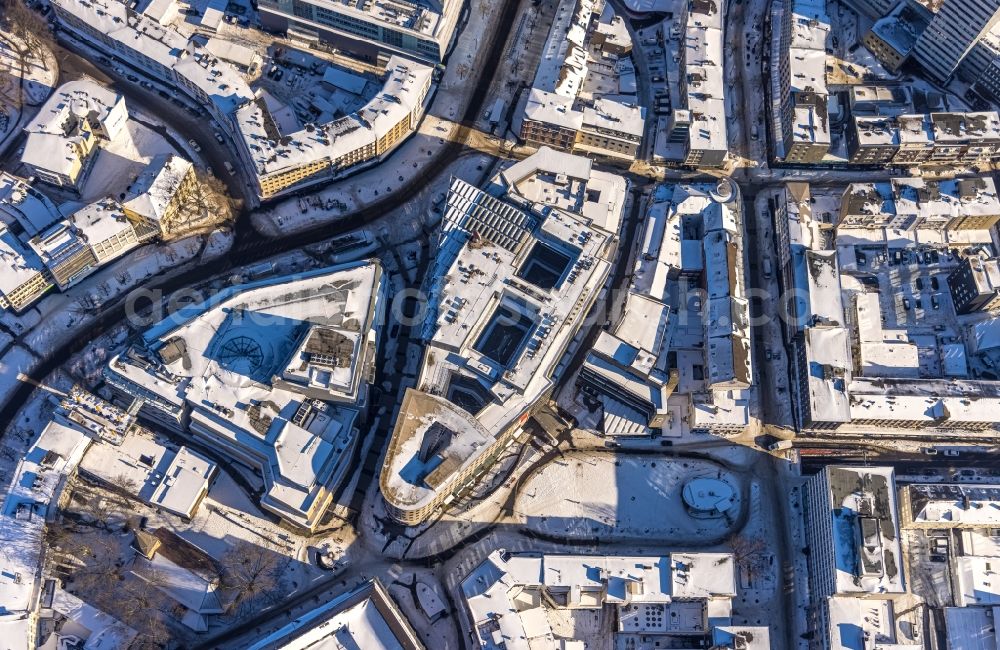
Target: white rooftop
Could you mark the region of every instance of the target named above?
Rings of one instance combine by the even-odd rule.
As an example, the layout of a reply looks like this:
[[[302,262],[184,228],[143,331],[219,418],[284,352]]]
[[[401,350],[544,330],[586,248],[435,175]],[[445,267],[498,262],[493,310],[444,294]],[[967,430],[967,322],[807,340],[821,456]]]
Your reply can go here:
[[[119,445],[99,443],[92,446],[80,465],[80,469],[112,484],[120,477],[128,478],[135,487],[135,496],[155,507],[161,507],[182,517],[192,516],[216,469],[216,464],[184,446],[176,450],[168,448],[149,431],[139,428],[129,432]]]
[[[942,528],[961,527],[1000,528],[1000,485],[926,484],[912,484],[902,488],[909,496],[912,511],[907,514],[910,520],[918,524],[928,525],[938,523]]]
[[[723,12],[721,4],[715,0],[696,0],[689,5],[686,27],[681,43],[682,55],[685,68],[682,72],[686,79],[682,85],[684,93],[684,107],[691,112],[692,122],[689,133],[689,149],[724,151],[728,146],[725,115],[724,88]]]
[[[18,465],[12,477],[0,518],[0,535],[4,541],[4,551],[0,556],[0,613],[0,629],[9,629],[7,623],[26,620],[35,608],[34,598],[40,588],[37,580],[43,551],[46,517],[67,475],[71,473],[91,441],[90,437],[75,428],[52,421],[47,424]],[[28,649],[28,636],[14,636],[6,637],[5,642],[10,649]]]
[[[1000,607],[984,607],[973,606],[969,607],[944,607],[945,630],[947,635],[947,642],[949,650],[997,650],[998,644],[996,626],[1000,616]]]
[[[835,593],[840,595],[901,593],[905,591],[903,576],[904,560],[899,538],[899,522],[896,501],[894,474],[892,467],[858,467],[828,466],[826,470],[829,483],[829,492],[825,495],[832,520],[834,559],[828,567],[835,575]]]
[[[9,294],[26,283],[31,281],[45,270],[40,259],[32,250],[24,245],[4,224],[0,224],[0,279],[0,293]]]
[[[29,236],[34,236],[46,229],[61,217],[56,207],[48,197],[34,188],[25,180],[4,172],[0,172],[0,219],[9,226],[14,222],[19,223]]]
[[[960,607],[983,606],[992,607],[1000,605],[1000,578],[997,578],[996,568],[1000,563],[1000,558],[987,556],[972,556],[964,555],[953,559],[955,586],[954,590],[955,602]]]
[[[191,162],[172,154],[164,154],[154,158],[130,187],[123,205],[152,222],[158,222],[165,214],[170,203],[182,182],[193,166]]]
[[[76,148],[83,137],[82,132],[87,122],[103,123],[110,118],[113,110],[123,100],[121,95],[89,78],[85,77],[60,85],[24,129],[28,136],[20,159],[25,164],[66,175],[71,173],[78,159]]]
[[[584,119],[583,112],[574,109],[575,99],[533,87],[529,91],[525,108],[525,119],[556,125],[567,129],[578,130],[582,127]]]
[[[609,176],[597,177],[594,192],[589,191],[590,165],[543,147],[540,152],[498,174],[490,188],[504,200],[454,178],[447,199],[441,250],[430,276],[434,278],[424,336],[429,340],[417,386],[446,399],[409,395],[399,415],[382,478],[383,494],[393,502],[415,508],[433,497],[436,488],[485,450],[489,441],[522,416],[550,386],[565,352],[610,269],[609,255],[622,215],[626,184]],[[440,448],[426,449],[428,430],[442,437]],[[565,160],[567,165],[553,168],[553,164]]]
[[[71,215],[68,219],[70,224],[86,237],[87,241],[93,246],[119,235],[126,236],[133,227],[123,212],[120,204],[114,200],[109,198],[99,200],[85,206]],[[124,253],[128,249],[123,249],[120,253]]]
[[[117,356],[106,370],[108,380],[146,399],[150,406],[174,413],[190,407],[193,428],[263,464],[266,487],[265,503],[281,508],[288,518],[303,524],[316,498],[321,498],[352,448],[357,404],[366,400],[368,375],[376,341],[376,307],[382,299],[382,270],[377,262],[367,261],[309,272],[293,278],[276,278],[224,290],[202,304],[189,307],[148,330],[144,336],[150,359]]]
[[[542,50],[542,58],[538,65],[532,87],[550,93],[572,99],[576,98],[582,88],[587,72],[587,52],[585,46],[590,17],[595,7],[594,0],[561,0],[558,5]]]
[[[618,635],[634,642],[639,634],[645,639],[662,639],[660,635],[709,633],[704,620],[724,628],[728,627],[731,600],[735,595],[735,572],[732,555],[707,553],[674,553],[669,556],[649,557],[510,554],[498,549],[464,579],[461,587],[481,648],[497,649],[500,639],[507,650],[556,649],[560,642],[573,643],[572,638],[556,639],[553,630],[561,621],[560,609],[579,608],[596,610],[609,606],[617,606]],[[650,621],[649,613],[659,614],[659,621]]]
[[[404,116],[417,110],[420,106],[433,74],[433,68],[399,56],[392,56],[387,63],[384,84],[379,93],[359,111],[325,124],[310,125],[295,132],[282,132],[262,97],[248,102],[236,112],[236,117],[243,145],[247,150],[259,176],[266,176],[313,162],[328,160],[336,164],[343,157],[367,146],[372,146],[395,127]]]
[[[342,649],[375,650],[416,650],[414,634],[391,598],[378,583],[369,582],[331,599],[274,632],[264,635],[249,646],[247,650],[317,650],[321,649],[338,650]]]

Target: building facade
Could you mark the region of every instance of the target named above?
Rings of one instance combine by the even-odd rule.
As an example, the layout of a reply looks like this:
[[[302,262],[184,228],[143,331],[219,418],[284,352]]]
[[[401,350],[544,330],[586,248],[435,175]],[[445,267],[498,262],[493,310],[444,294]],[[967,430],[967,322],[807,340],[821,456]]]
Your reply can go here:
[[[329,0],[261,0],[259,8],[262,24],[268,29],[293,32],[300,38],[311,39],[343,49],[373,61],[379,58],[387,59],[394,54],[402,54],[434,64],[442,63],[455,34],[457,23],[463,4],[460,0],[444,0],[440,2],[428,2],[424,0],[405,0],[394,2],[379,0],[362,3],[346,3]]]
[[[914,49],[914,58],[928,74],[938,81],[946,81],[952,76],[962,61],[974,46],[993,29],[1000,19],[1000,8],[994,0],[946,0],[917,40]]]
[[[980,311],[992,311],[1000,309],[1000,261],[996,258],[985,259],[977,255],[972,255],[963,259],[959,267],[949,274],[947,280],[956,312],[960,314],[968,314]]]

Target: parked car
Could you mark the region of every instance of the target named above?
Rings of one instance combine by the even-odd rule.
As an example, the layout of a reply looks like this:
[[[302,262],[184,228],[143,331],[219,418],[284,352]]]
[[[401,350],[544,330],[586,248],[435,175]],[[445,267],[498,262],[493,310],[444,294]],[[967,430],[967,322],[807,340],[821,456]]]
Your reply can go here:
[[[943,451],[943,455],[951,457],[956,457],[960,456],[960,452],[958,450],[952,449],[946,449],[944,450]]]
[[[224,165],[226,169],[230,175],[234,175],[236,170],[233,166],[230,161],[226,161],[225,160]]]
[[[224,144],[224,139],[221,133],[215,130],[214,135],[215,138],[220,144]]]

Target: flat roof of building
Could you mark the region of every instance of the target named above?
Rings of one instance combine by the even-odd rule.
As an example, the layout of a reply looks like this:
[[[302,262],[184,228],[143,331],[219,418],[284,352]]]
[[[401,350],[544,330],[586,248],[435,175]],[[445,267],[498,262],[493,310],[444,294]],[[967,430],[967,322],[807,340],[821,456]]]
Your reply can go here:
[[[826,470],[830,490],[824,497],[830,509],[828,514],[832,519],[834,561],[829,565],[835,576],[835,594],[880,594],[905,592],[903,573],[904,561],[899,536],[899,522],[896,501],[894,472],[892,467],[864,467],[828,466]]]
[[[950,650],[997,650],[998,646],[996,627],[997,622],[1000,618],[1000,607],[948,607],[944,607],[945,629],[947,636],[947,645]]]
[[[59,211],[47,196],[30,185],[27,180],[12,175],[5,172],[0,172],[0,218],[9,225],[13,222],[18,222],[29,236],[34,236],[45,230],[61,218]]]
[[[726,151],[728,147],[724,97],[725,82],[724,78],[723,13],[716,0],[698,0],[690,3],[685,31],[682,37],[683,58],[686,68],[682,71],[687,81],[682,84],[684,96],[684,107],[690,111],[692,121],[688,134],[690,150]]]
[[[386,499],[400,507],[417,509],[431,500],[440,486],[473,462],[547,391],[585,312],[611,270],[609,260],[624,207],[622,185],[604,177],[598,196],[579,195],[573,184],[588,181],[591,167],[546,148],[494,177],[489,188],[495,195],[454,178],[447,198],[439,256],[429,276],[440,279],[431,287],[430,308],[422,335],[428,342],[417,384],[426,395],[408,395],[400,411],[380,482]],[[584,215],[592,209],[609,232]],[[553,168],[551,163],[566,159],[566,166]]]
[[[135,350],[115,358],[104,373],[109,380],[150,400],[150,406],[176,410],[186,403],[191,410],[192,427],[217,437],[227,446],[263,463],[267,498],[282,505],[289,518],[299,523],[308,520],[313,503],[351,448],[357,400],[364,398],[369,367],[374,361],[376,305],[382,289],[382,269],[377,261],[364,261],[305,273],[298,276],[274,278],[224,290],[205,302],[184,308],[144,333],[144,350]]]

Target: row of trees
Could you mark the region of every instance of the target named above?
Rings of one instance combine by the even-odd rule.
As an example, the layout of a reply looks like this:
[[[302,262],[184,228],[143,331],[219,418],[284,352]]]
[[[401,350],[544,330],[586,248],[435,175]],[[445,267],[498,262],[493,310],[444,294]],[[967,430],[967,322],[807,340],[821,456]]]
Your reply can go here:
[[[159,589],[170,584],[168,577],[147,566],[141,570],[142,578],[131,574],[131,565],[123,541],[130,539],[128,532],[121,527],[128,513],[135,513],[141,505],[127,494],[137,487],[132,479],[122,476],[114,479],[108,489],[97,489],[81,483],[74,484],[71,501],[58,519],[47,526],[46,539],[50,562],[73,566],[70,590],[83,600],[109,614],[140,633],[139,643],[132,648],[160,648],[177,635],[178,623],[185,610]],[[228,606],[225,616],[235,620],[243,618],[278,600],[284,592],[284,577],[290,560],[268,543],[237,540],[215,561],[219,596]]]

